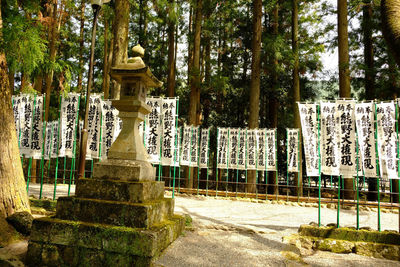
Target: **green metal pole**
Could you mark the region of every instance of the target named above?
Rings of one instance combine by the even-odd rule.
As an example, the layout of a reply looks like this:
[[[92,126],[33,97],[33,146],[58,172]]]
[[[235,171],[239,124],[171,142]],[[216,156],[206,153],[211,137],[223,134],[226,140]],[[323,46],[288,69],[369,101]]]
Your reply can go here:
[[[238,164],[239,156],[238,150],[237,152],[236,161],[237,165],[236,172],[236,197],[238,196],[238,192],[239,174]],[[241,132],[239,128],[238,133],[238,147],[240,147],[240,134]]]
[[[207,148],[207,166],[206,171],[207,169],[207,176],[206,180],[207,178],[206,187],[206,196],[208,196],[209,174],[209,155],[210,157],[209,148],[209,140],[210,140],[209,136],[210,128],[208,128],[207,133],[207,145],[208,143]]]
[[[197,139],[197,144],[198,156],[197,160],[198,164],[197,169],[197,195],[199,195],[199,185],[200,181],[199,177],[200,173],[200,160],[199,162],[200,156],[200,150],[199,146],[200,142],[200,128],[198,128],[197,131],[198,138]]]
[[[225,190],[226,192],[226,198],[227,196],[228,188],[228,184],[229,168],[229,163],[230,153],[229,155],[230,147],[230,128],[228,128],[228,138],[227,142],[228,140],[227,156],[226,155],[227,162],[227,166],[226,173],[227,171],[226,178],[226,186],[225,184],[226,190]]]
[[[51,138],[49,152],[49,156],[48,169],[47,176],[49,179],[50,175],[51,159],[52,149],[53,137],[54,131],[53,133],[54,127],[53,122],[51,125],[51,136],[50,134]]]
[[[247,183],[248,171],[247,167],[248,151],[248,143],[247,145],[248,135],[247,129],[246,127],[246,131],[245,146],[245,197],[247,197]]]
[[[289,173],[288,169],[289,153],[288,154],[289,149],[288,134],[288,129],[286,129],[286,147],[287,151],[286,155],[287,153],[286,166],[286,172],[287,188],[287,195],[286,193],[287,197],[287,203],[289,199]]]
[[[66,169],[66,163],[67,159],[66,158],[68,157],[64,156],[64,161],[63,170],[64,168],[63,173],[63,184],[65,184]]]
[[[216,198],[218,195],[218,162],[219,158],[218,153],[218,148],[217,146],[217,151],[216,155],[217,153],[216,168]],[[219,128],[217,128],[217,141],[219,137]]]
[[[319,228],[321,225],[321,164],[320,139],[320,132],[321,128],[320,121],[320,109],[318,105],[316,105],[317,113],[317,118],[318,136],[318,160],[319,168],[318,187],[318,222]]]
[[[192,147],[192,143],[193,133],[193,129],[191,125],[190,127],[190,141],[189,158],[189,164],[188,169],[189,167],[188,176],[188,186],[190,185],[191,169],[192,169],[191,167],[191,163]]]
[[[267,150],[267,132],[265,131],[264,137],[265,143],[264,141],[265,157],[265,170],[264,174],[265,178],[265,188],[266,200],[268,200],[268,175],[267,166],[268,164],[266,152]]]
[[[340,226],[340,197],[341,181],[341,175],[339,175],[338,178],[338,200],[337,215],[337,228],[341,227]]]
[[[255,169],[256,175],[256,200],[258,200],[258,187],[257,189],[258,181],[258,147],[257,142],[255,142],[256,144],[255,155],[256,159],[256,171]],[[255,132],[255,137],[256,139],[254,140],[257,140],[257,132]]]
[[[73,156],[71,164],[71,169],[69,182],[68,189],[68,196],[70,196],[71,182],[75,183],[75,175],[73,174],[73,170],[75,170],[76,152],[76,144],[77,134],[77,130],[79,127],[79,113],[80,99],[80,95],[78,98],[77,106],[76,123],[76,127],[74,133],[73,152]],[[100,133],[100,141],[101,139],[101,131]],[[101,146],[100,148],[100,156],[101,154]]]
[[[32,155],[29,160],[28,170],[27,187],[27,192],[29,195],[29,187],[31,171],[32,159]],[[36,100],[36,96],[35,94],[34,98],[32,114],[31,123],[31,129],[33,124],[34,115],[35,117]],[[31,130],[31,141],[32,139],[32,129]]]
[[[42,151],[40,168],[41,170],[41,177],[40,188],[39,199],[41,199],[43,187],[43,183],[44,167],[44,157],[45,141],[46,129],[47,123],[48,122],[44,121],[45,117],[45,109],[43,109],[43,115],[42,120],[43,124],[42,129],[43,127],[42,134],[43,141],[42,146]],[[46,101],[46,97],[47,96],[43,95],[43,103],[47,102]]]
[[[176,148],[178,147],[178,141],[179,143],[178,136],[179,138],[180,134],[178,134],[179,129],[178,128],[178,122],[179,104],[179,98],[176,98],[176,110],[176,120],[175,124],[176,130],[175,137],[174,156],[174,163],[173,180],[173,184],[172,197],[174,200],[175,194],[175,183],[176,173],[176,169],[177,153],[179,153]]]
[[[359,184],[358,186],[359,180],[358,182],[359,176],[358,177],[359,167],[359,156],[358,139],[358,135],[356,138],[356,148],[357,158],[356,160],[357,174],[356,178],[357,177],[356,183],[357,189],[357,207],[356,211],[357,215],[357,224],[356,228],[358,231],[359,227]]]
[[[275,158],[276,172],[275,176],[276,192],[276,200],[278,200],[279,189],[278,174],[278,157],[277,153],[278,149],[277,142],[278,137],[277,134],[277,129],[275,129]]]
[[[376,157],[377,167],[377,184],[378,202],[378,231],[381,231],[381,227],[380,208],[380,171],[379,160],[379,156],[377,140],[377,107],[376,103],[374,104],[375,108],[375,141],[376,151],[377,159]]]
[[[400,156],[399,145],[399,124],[398,122],[399,118],[398,107],[398,103],[396,100],[395,109],[395,113],[396,123],[395,121],[396,129],[396,136],[398,141],[397,144],[397,159],[398,161]],[[400,182],[398,182],[398,186],[397,190],[399,206],[399,212],[400,210]],[[398,177],[400,173],[400,163],[399,161],[397,165],[398,167]],[[399,233],[400,231],[400,211],[399,213]]]
[[[56,198],[56,189],[57,185],[58,171],[59,157],[58,159],[59,149],[60,134],[61,124],[61,105],[62,97],[60,94],[60,105],[59,114],[58,129],[57,138],[56,161],[55,178],[54,189],[53,196],[53,200],[57,199]]]
[[[299,128],[297,132],[298,134],[298,152],[297,150],[298,154],[297,158],[298,160],[298,183],[297,185],[300,191],[300,186],[303,188],[303,184],[300,185],[300,179],[301,178],[303,177],[300,177],[300,164],[301,164],[300,159],[301,148],[300,145],[300,130]],[[297,194],[298,198],[297,197],[297,202],[299,202],[300,194]]]

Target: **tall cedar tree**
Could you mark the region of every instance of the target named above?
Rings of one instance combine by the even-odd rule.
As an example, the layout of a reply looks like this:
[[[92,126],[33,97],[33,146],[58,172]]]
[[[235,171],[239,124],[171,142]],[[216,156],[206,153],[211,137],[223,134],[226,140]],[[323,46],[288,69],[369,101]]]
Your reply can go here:
[[[253,26],[252,49],[251,78],[250,88],[249,127],[250,129],[259,128],[259,116],[260,94],[260,76],[261,44],[261,35],[262,29],[261,25],[262,11],[262,0],[253,0]],[[252,193],[256,193],[256,171],[248,171],[248,177],[247,192]]]
[[[348,21],[347,17],[348,13],[347,6],[347,0],[337,0],[338,35],[339,66],[339,94],[341,98],[351,98],[350,83],[349,57],[348,26]],[[353,179],[349,177],[343,177],[344,181],[344,198],[349,199],[354,199],[353,183]]]
[[[9,87],[9,82],[8,78],[6,57],[4,51],[0,51],[0,137],[0,216],[0,241],[4,241],[3,238],[8,234],[2,231],[9,231],[3,228],[6,224],[4,219],[8,216],[16,212],[23,211],[30,211],[29,199],[26,190],[26,186],[22,169],[19,152],[16,134],[15,133],[15,126],[11,100],[12,92]],[[2,28],[1,0],[0,1],[0,43],[2,43]]]
[[[298,22],[298,0],[292,0],[292,50],[294,59],[293,68],[293,104],[292,102],[293,107],[294,121],[293,126],[298,129],[301,134],[301,125],[299,111],[298,107],[297,102],[299,102],[301,98],[300,88],[299,69],[299,55],[298,32],[299,27]],[[299,164],[299,172],[295,173],[295,177],[294,181],[296,186],[296,192],[298,196],[303,196],[302,175],[302,164]],[[302,153],[299,153],[299,162],[302,162]],[[299,141],[301,146],[301,135]]]

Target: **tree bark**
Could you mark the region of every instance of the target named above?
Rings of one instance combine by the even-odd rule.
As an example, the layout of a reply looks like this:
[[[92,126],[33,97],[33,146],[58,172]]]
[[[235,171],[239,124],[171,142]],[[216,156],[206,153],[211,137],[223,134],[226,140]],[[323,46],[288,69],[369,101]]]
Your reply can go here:
[[[349,57],[348,34],[348,20],[347,16],[348,12],[347,7],[347,0],[337,0],[338,26],[338,34],[339,70],[339,92],[341,98],[351,98],[350,83]],[[346,199],[354,199],[353,183],[353,179],[349,177],[344,177],[344,190],[343,197]]]
[[[0,218],[4,223],[4,218],[16,212],[22,211],[26,211],[30,212],[30,206],[20,159],[17,138],[15,134],[15,125],[11,102],[12,92],[9,87],[9,79],[7,71],[7,65],[5,53],[0,51],[0,122],[0,144],[1,142],[0,151]],[[1,0],[0,1],[0,41],[2,41],[2,27],[1,4]]]
[[[375,79],[374,58],[374,52],[372,36],[372,27],[373,29],[372,21],[373,13],[372,4],[371,0],[364,0],[363,13],[362,27],[363,33],[364,53],[365,73],[365,83],[366,99],[371,100],[375,99]]]
[[[262,0],[253,0],[253,25],[252,48],[251,78],[250,89],[250,98],[249,117],[248,124],[250,129],[258,128],[259,126],[260,85],[260,68],[261,46],[261,36],[262,28],[261,24],[262,12]],[[256,192],[256,170],[248,171],[248,175],[247,192],[252,193]]]
[[[104,45],[103,72],[103,77],[102,90],[104,94],[104,99],[109,99],[109,81],[110,81],[108,69],[109,62],[108,61],[109,57],[108,55],[109,51],[108,46],[108,37],[109,23],[107,18],[105,16],[104,19]]]
[[[12,93],[14,91],[15,77],[15,71],[11,69],[9,69],[8,77],[9,81],[9,87]]]
[[[381,0],[381,13],[382,29],[384,36],[389,48],[393,54],[394,57],[398,65],[400,66],[400,24],[399,20],[400,14],[400,0]]]
[[[167,91],[167,96],[170,97],[174,97],[175,95],[175,18],[171,16],[172,11],[170,10],[174,8],[174,0],[169,0],[169,4],[170,14],[168,20],[168,62]]]
[[[293,122],[294,128],[299,129],[299,147],[302,148],[301,128],[301,124],[299,111],[297,103],[301,100],[300,86],[299,73],[299,55],[298,32],[298,0],[292,0],[292,47],[293,54],[294,58],[293,73],[293,101],[292,106],[293,110],[294,124]],[[300,197],[303,195],[303,190],[302,167],[302,153],[299,153],[299,160],[298,158],[299,166],[299,172],[295,174],[294,178],[295,186],[295,194]]]
[[[278,112],[279,104],[277,96],[278,96],[278,91],[279,87],[278,82],[278,75],[277,71],[278,65],[278,61],[275,55],[275,51],[273,51],[272,61],[271,80],[272,93],[269,99],[269,110],[270,128],[277,128],[278,124]],[[277,2],[272,12],[272,33],[275,40],[277,40],[279,29],[279,3]],[[279,189],[277,185],[276,187],[277,181],[277,176],[276,172],[268,172],[269,181],[268,182],[270,185],[269,193],[278,194]]]
[[[114,32],[114,45],[113,50],[112,67],[117,65],[126,62],[128,57],[128,39],[129,23],[130,5],[128,0],[115,0],[115,16],[113,28]],[[119,99],[120,95],[120,85],[115,81],[113,81],[112,96],[113,99]]]
[[[57,2],[55,2],[52,6],[51,14],[52,22],[51,27],[49,31],[49,50],[50,60],[53,64],[55,62],[57,50],[56,47],[56,43],[58,34],[57,29]],[[50,103],[51,95],[51,91],[54,73],[53,69],[50,70],[50,71],[45,74],[45,91],[46,95],[45,108],[45,121],[48,121]]]
[[[85,0],[81,0],[80,11],[80,26],[79,45],[79,67],[78,82],[77,87],[78,85],[78,91],[81,92],[83,87],[83,76],[84,70],[83,66],[84,64],[83,60],[84,46],[84,28],[85,18],[84,14],[85,10],[85,5],[86,1]]]

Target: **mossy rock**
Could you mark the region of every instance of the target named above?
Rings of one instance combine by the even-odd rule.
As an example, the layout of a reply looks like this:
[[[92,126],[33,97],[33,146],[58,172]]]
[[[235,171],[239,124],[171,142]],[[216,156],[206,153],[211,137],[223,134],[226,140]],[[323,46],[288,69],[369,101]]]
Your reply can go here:
[[[46,199],[38,199],[30,198],[30,203],[31,207],[34,207],[43,208],[48,211],[52,211],[52,212],[56,211],[56,209],[57,201],[50,200]]]
[[[342,240],[326,239],[323,239],[316,242],[316,248],[320,250],[329,251],[336,253],[351,253],[353,250],[354,246],[355,246],[353,242],[346,241]]]

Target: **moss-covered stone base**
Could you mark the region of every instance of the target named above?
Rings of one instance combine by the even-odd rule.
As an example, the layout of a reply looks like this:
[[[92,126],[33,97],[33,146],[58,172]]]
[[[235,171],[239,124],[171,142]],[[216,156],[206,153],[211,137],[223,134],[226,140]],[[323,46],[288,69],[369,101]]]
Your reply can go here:
[[[312,250],[310,249],[329,251],[336,253],[355,253],[360,255],[393,260],[400,260],[400,234],[394,231],[385,231],[381,232],[377,231],[362,230],[358,230],[351,228],[321,227],[307,225],[302,225],[299,229],[299,234],[297,234],[284,238],[287,243],[294,245],[299,248],[302,253],[307,254],[307,250]]]
[[[149,229],[123,227],[83,222],[70,221],[53,218],[41,218],[34,221],[32,234],[29,243],[27,258],[28,266],[149,266],[154,258],[159,256],[161,252],[181,234],[184,228],[185,222],[184,217],[178,216],[174,216]]]

